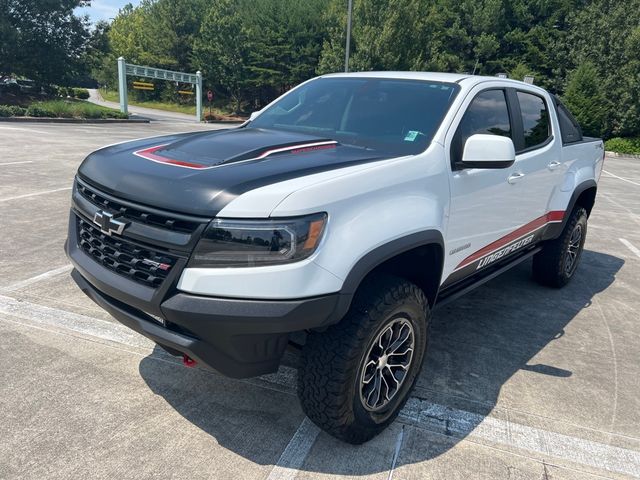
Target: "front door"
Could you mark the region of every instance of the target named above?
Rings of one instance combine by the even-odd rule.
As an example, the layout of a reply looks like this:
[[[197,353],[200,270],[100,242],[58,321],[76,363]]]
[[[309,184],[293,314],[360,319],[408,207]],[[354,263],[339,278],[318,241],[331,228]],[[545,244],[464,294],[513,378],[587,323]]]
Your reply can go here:
[[[516,161],[511,167],[498,169],[486,168],[459,168],[455,162],[461,158],[465,140],[472,135],[480,133],[506,136],[512,139],[516,138],[515,126],[519,123],[514,119],[515,111],[508,101],[509,91],[498,84],[494,88],[486,84],[472,91],[463,105],[457,125],[455,120],[447,136],[446,146],[451,157],[452,173],[450,178],[451,200],[447,225],[447,241],[443,279],[443,288],[490,265],[532,242],[534,238],[529,235],[529,224],[541,213],[538,201],[530,198],[530,164],[526,158],[516,157]]]

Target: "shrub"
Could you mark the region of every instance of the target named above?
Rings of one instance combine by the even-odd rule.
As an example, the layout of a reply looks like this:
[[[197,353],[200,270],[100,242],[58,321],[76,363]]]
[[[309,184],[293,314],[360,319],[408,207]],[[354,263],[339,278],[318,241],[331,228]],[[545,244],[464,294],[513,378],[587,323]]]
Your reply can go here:
[[[12,106],[10,107],[13,116],[25,116],[26,114],[26,108],[25,108],[18,106]]]
[[[28,107],[26,111],[26,116],[37,117],[55,117],[56,115],[48,109],[36,104],[35,104]]]
[[[26,109],[19,106],[0,105],[0,117],[24,116],[26,112]]]
[[[640,154],[640,137],[632,138],[624,138],[617,137],[610,139],[605,142],[605,150],[614,152],[622,154]]]
[[[90,95],[88,90],[84,88],[73,88],[72,91],[73,91],[73,95],[75,98],[82,99],[88,99]]]

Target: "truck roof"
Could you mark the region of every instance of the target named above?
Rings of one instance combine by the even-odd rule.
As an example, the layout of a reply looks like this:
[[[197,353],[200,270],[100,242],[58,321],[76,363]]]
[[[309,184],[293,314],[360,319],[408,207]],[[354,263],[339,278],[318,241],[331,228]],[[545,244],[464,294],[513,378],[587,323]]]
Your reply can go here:
[[[399,71],[369,71],[365,72],[333,73],[322,76],[325,77],[358,77],[381,78],[388,78],[414,80],[420,80],[441,82],[454,83],[463,83],[467,88],[482,82],[491,81],[501,81],[507,83],[513,83],[514,85],[524,85],[536,87],[535,85],[527,84],[517,80],[492,76],[485,76],[455,73],[429,72]]]

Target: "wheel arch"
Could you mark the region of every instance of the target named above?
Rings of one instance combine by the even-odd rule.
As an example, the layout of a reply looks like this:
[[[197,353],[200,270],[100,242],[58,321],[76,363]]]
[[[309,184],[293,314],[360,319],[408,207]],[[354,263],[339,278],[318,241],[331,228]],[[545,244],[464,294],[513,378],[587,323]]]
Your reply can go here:
[[[581,189],[575,200],[574,204],[571,210],[577,205],[579,205],[585,208],[589,217],[594,205],[597,192],[597,185],[594,180],[589,182],[585,182],[585,188]]]
[[[441,232],[437,230],[426,230],[393,240],[372,250],[359,259],[347,275],[340,293],[340,299],[334,313],[334,322],[338,322],[347,312],[358,289],[367,278],[377,273],[391,274],[408,280],[414,283],[424,291],[431,307],[434,305],[440,284],[444,261],[444,240]]]

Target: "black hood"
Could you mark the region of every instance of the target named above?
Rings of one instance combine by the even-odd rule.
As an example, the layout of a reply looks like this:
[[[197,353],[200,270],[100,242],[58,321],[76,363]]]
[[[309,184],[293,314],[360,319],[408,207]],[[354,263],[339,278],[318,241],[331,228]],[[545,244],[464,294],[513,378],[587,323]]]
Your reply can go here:
[[[289,179],[385,158],[381,154],[361,148],[339,144],[331,139],[299,133],[241,127],[232,129],[182,134],[138,140],[103,148],[89,155],[80,166],[78,173],[82,179],[109,194],[135,202],[173,211],[197,215],[214,216],[233,199],[250,190]]]

